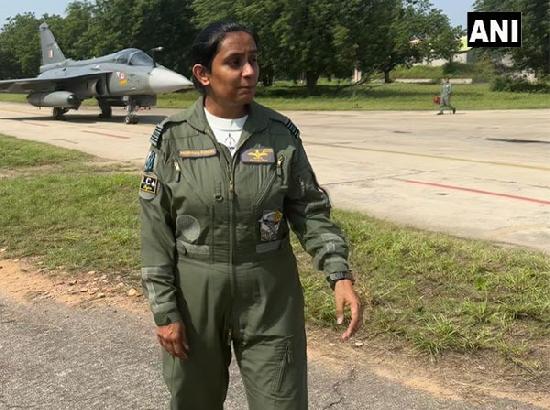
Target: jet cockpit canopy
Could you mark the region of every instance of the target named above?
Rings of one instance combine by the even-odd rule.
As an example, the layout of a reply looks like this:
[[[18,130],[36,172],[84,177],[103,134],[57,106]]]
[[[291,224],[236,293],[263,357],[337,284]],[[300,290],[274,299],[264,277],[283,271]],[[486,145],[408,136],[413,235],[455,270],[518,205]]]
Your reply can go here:
[[[126,49],[116,53],[115,58],[115,63],[122,64],[127,64],[135,66],[154,66],[154,62],[152,58],[147,54],[139,49],[132,48],[130,49]]]

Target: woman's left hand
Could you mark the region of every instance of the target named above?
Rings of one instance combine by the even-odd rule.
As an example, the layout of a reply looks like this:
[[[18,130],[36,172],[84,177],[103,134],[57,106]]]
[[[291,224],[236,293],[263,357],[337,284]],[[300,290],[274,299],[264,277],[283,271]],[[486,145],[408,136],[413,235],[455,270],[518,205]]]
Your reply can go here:
[[[336,281],[334,291],[336,310],[337,324],[343,324],[344,318],[344,309],[346,305],[350,307],[351,313],[351,321],[348,327],[341,337],[341,341],[346,341],[361,327],[362,321],[362,312],[361,303],[359,297],[353,288],[353,283],[351,280],[344,279]]]

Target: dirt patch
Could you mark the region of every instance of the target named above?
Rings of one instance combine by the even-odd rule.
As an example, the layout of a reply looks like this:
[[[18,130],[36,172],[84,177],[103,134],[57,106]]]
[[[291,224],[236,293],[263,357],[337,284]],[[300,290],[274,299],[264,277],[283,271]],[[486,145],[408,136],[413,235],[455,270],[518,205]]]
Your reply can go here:
[[[308,356],[343,374],[354,368],[359,372],[363,367],[379,376],[446,400],[465,400],[481,405],[493,399],[508,399],[550,410],[550,381],[548,375],[537,374],[530,379],[494,355],[469,355],[449,354],[437,361],[430,361],[427,357],[408,350],[405,346],[389,349],[381,341],[357,340],[344,344],[340,342],[337,332],[308,328]],[[69,276],[61,272],[50,273],[27,260],[6,260],[0,260],[0,289],[7,295],[22,303],[28,303],[42,298],[81,308],[91,308],[95,306],[111,306],[141,315],[149,314],[147,303],[140,290],[133,288],[131,283],[124,282],[121,278],[113,280],[100,273],[92,271]],[[550,358],[550,346],[540,346],[547,354]]]
[[[71,306],[114,305],[134,313],[148,313],[148,307],[140,289],[135,288],[123,281],[115,281],[97,271],[92,271],[69,276],[59,272],[49,272],[42,268],[34,266],[27,260],[0,260],[0,288],[11,297],[20,302],[28,302],[38,299],[51,299],[56,302],[67,304]]]

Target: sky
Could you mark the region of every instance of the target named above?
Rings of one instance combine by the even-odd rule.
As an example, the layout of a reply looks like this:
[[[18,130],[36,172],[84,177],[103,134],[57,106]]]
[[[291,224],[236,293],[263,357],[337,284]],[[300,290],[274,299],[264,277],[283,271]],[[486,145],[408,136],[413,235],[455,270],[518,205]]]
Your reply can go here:
[[[43,13],[64,15],[64,11],[67,5],[72,0],[19,0],[15,1],[11,0],[0,0],[0,27],[6,23],[6,19],[19,13],[30,11],[34,12],[37,17],[45,14]],[[472,11],[473,0],[431,0],[432,4],[437,8],[443,10],[444,13],[448,15],[453,25],[462,25],[465,29],[467,20],[466,17],[468,11]]]
[[[435,8],[441,9],[450,19],[453,26],[460,25],[465,29],[467,25],[467,11],[473,11],[473,6],[474,0],[431,0],[431,1]]]

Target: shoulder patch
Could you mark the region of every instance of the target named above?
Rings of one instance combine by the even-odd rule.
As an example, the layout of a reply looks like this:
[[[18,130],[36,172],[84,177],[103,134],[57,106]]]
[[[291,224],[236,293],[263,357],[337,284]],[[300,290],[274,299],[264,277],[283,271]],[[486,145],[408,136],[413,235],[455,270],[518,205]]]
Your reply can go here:
[[[300,136],[300,131],[290,119],[287,119],[285,123],[284,124],[285,126],[291,133],[295,138],[299,138]]]
[[[151,173],[147,174],[148,173],[144,173],[141,180],[140,187],[140,193],[149,194],[155,197],[158,191],[158,181],[157,176]]]
[[[277,122],[283,125],[290,131],[291,135],[298,139],[300,138],[300,132],[297,126],[287,117],[275,111],[271,110],[268,111],[270,112],[269,116],[272,120]]]
[[[162,136],[165,130],[165,125],[167,124],[168,120],[167,118],[160,123],[156,126],[150,139],[150,143],[156,148],[158,149],[160,146],[162,142]]]
[[[150,150],[146,158],[144,168],[144,172],[147,173],[153,172],[155,164],[155,160],[156,156],[155,151],[151,150]]]

